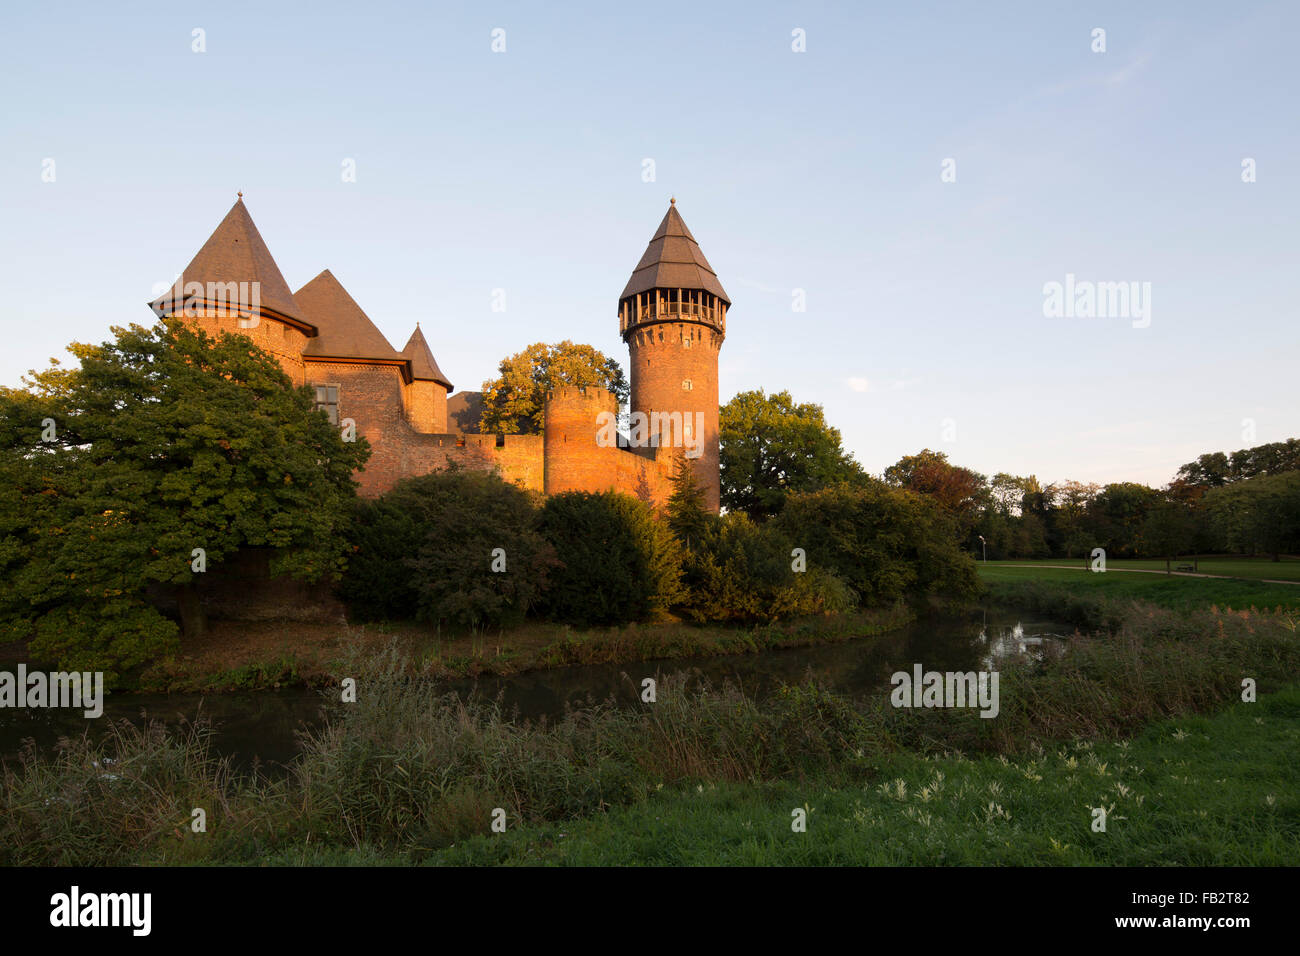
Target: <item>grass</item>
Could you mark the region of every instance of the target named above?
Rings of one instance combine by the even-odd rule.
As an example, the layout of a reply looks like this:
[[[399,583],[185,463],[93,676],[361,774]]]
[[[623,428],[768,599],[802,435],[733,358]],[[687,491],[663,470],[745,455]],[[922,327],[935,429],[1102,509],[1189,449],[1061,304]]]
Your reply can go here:
[[[655,794],[646,801],[580,821],[508,830],[505,834],[479,835],[437,853],[427,862],[448,865],[1088,865],[1121,866],[1196,865],[1294,865],[1300,857],[1300,770],[1293,758],[1300,746],[1300,689],[1293,688],[1217,715],[1159,722],[1132,741],[1093,744],[1081,740],[1010,759],[893,754],[879,763],[877,776],[865,784],[846,780],[785,781],[754,786],[720,783]],[[1107,808],[1106,832],[1093,832],[1094,807]],[[792,809],[806,811],[807,832],[792,832]],[[274,862],[299,862],[287,854]]]
[[[979,565],[979,575],[992,600],[1046,609],[1071,597],[1092,601],[1143,601],[1174,610],[1191,610],[1212,606],[1238,609],[1261,608],[1275,609],[1292,614],[1300,614],[1300,585],[1266,583],[1258,580],[1193,577],[1107,571],[1103,573],[1045,567],[1012,567],[991,562],[987,567]]]
[[[1175,559],[1171,562],[1171,569],[1187,564],[1196,567],[1197,573],[1254,579],[1267,579],[1300,582],[1300,558],[1285,556],[1278,563],[1265,559],[1216,555],[1205,557],[1187,557]],[[1082,569],[1088,565],[1088,558],[1029,558],[987,562],[990,568],[1023,565],[1053,566],[1058,565]],[[1139,570],[1165,572],[1166,567],[1164,559],[1125,559],[1107,558],[1106,565],[1108,570],[1129,571]]]
[[[329,725],[305,738],[303,754],[283,779],[236,775],[211,752],[211,729],[119,726],[106,742],[77,739],[55,753],[30,751],[0,779],[0,864],[83,865],[278,863],[783,862],[1271,863],[1295,860],[1300,812],[1294,755],[1300,731],[1300,699],[1291,688],[1300,669],[1300,639],[1293,621],[1276,615],[1203,609],[1178,612],[1130,603],[1111,631],[1072,639],[1059,659],[1001,667],[1001,712],[987,721],[971,710],[896,710],[884,692],[854,703],[805,684],[758,703],[731,686],[713,690],[666,679],[655,704],[619,709],[611,703],[583,706],[554,722],[519,722],[490,702],[462,702],[411,676],[411,662],[394,645],[381,655],[360,651],[347,670],[358,675],[358,703],[335,706]],[[1277,697],[1212,718],[1238,698],[1243,674]],[[1092,835],[1090,807],[1114,805],[1108,835]],[[188,826],[194,806],[207,810],[208,831],[197,835]],[[809,832],[790,833],[790,810],[806,808]],[[510,828],[503,836],[488,832],[494,809],[504,809]]]

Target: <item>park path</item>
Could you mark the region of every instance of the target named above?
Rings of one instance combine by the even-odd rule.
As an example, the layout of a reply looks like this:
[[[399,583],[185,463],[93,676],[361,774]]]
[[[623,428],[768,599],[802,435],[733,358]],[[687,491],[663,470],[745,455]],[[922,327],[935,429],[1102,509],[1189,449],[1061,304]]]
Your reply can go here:
[[[1167,572],[1155,569],[1117,568],[1108,568],[1104,573],[1147,573],[1160,575],[1247,581],[1257,581],[1261,583],[1267,583],[1293,585],[1300,585],[1300,581],[1276,579],[1263,579],[1199,572],[1181,572],[1177,571]],[[998,563],[995,567],[1046,568],[1088,571],[1092,569],[1075,565],[1015,564]]]

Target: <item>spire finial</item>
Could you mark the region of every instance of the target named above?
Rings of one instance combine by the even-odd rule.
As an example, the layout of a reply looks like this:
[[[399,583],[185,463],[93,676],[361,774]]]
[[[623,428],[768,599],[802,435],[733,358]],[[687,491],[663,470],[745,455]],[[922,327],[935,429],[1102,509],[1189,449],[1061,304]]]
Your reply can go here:
[[[242,199],[242,191],[238,191],[236,196],[240,199]]]
[[[675,205],[676,199],[675,201],[675,197],[670,197],[670,203],[671,205]]]

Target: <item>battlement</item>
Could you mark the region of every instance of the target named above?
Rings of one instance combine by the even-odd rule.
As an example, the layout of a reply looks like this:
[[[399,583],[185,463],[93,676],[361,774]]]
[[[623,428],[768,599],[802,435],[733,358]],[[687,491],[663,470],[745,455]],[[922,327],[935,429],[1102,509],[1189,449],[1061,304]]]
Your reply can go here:
[[[608,390],[597,386],[580,386],[566,385],[554,388],[546,393],[546,404],[551,405],[591,405],[602,409],[611,408],[616,411],[618,404],[616,396]]]

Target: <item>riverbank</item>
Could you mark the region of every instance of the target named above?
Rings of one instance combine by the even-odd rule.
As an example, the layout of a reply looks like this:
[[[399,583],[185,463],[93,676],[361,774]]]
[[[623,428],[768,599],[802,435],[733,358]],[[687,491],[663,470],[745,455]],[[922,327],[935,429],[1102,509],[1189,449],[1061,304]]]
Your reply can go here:
[[[217,622],[201,640],[183,640],[180,654],[144,670],[126,690],[154,693],[232,692],[304,686],[322,687],[338,683],[342,660],[358,652],[378,653],[393,643],[410,662],[412,674],[433,679],[508,676],[544,668],[755,653],[778,648],[805,647],[885,634],[916,621],[916,609],[901,603],[887,607],[799,619],[749,628],[697,625],[672,621],[583,630],[546,622],[533,622],[507,631],[446,633],[410,621],[375,625],[309,624],[298,622]]]
[[[21,767],[7,768],[0,792],[0,862],[27,864],[386,862],[394,863],[612,862],[688,860],[727,837],[749,836],[751,856],[719,854],[730,862],[1275,862],[1294,852],[1298,824],[1293,750],[1300,733],[1300,702],[1291,690],[1300,667],[1300,636],[1277,615],[1209,610],[1177,612],[1133,604],[1116,630],[1072,638],[1057,657],[1003,664],[998,718],[982,719],[974,709],[894,709],[883,691],[852,701],[804,683],[759,702],[733,686],[711,688],[664,680],[655,702],[629,707],[593,703],[541,724],[511,719],[499,705],[441,694],[429,681],[410,680],[412,662],[394,650],[355,657],[345,665],[357,678],[357,703],[332,705],[329,724],[310,734],[285,779],[238,775],[213,754],[210,730],[119,727],[108,741],[75,740],[59,752],[31,752]],[[1151,738],[1139,761],[1127,756],[1125,740],[1171,718],[1187,721]],[[1111,851],[1086,842],[1095,806],[1109,807]],[[1237,707],[1244,674],[1276,702]],[[795,807],[806,810],[804,844],[783,843]],[[583,835],[577,857],[555,856],[561,833]],[[194,808],[205,809],[206,832],[189,827]],[[1228,709],[1223,726],[1193,722]],[[505,815],[506,834],[489,829],[498,809]],[[648,852],[648,837],[660,841],[660,856]]]

